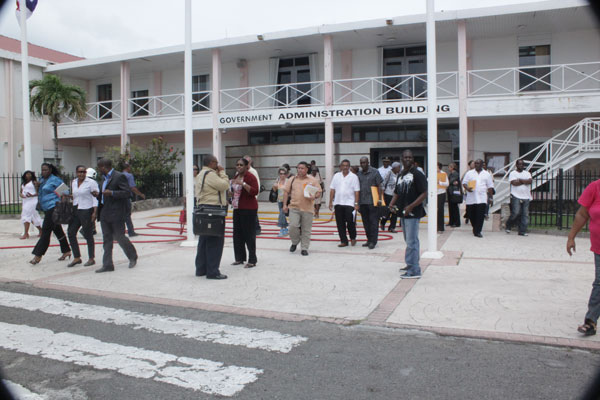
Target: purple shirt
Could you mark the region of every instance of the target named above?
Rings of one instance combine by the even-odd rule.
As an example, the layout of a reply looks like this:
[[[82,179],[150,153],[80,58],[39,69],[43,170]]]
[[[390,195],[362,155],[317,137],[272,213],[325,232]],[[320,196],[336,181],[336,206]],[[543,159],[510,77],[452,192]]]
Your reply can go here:
[[[136,187],[135,180],[134,182],[134,177],[131,173],[123,171],[123,173],[126,177],[130,188]]]

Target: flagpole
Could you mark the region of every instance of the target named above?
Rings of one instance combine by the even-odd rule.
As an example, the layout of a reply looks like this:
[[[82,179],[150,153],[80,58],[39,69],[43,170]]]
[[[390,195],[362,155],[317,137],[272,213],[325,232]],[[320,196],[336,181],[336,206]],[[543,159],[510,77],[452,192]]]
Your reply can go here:
[[[186,197],[185,201],[186,207],[187,241],[182,244],[184,246],[190,246],[195,245],[194,241],[195,237],[193,233],[194,188],[193,169],[193,137],[192,114],[192,67],[191,34],[191,0],[185,0],[185,37],[184,60],[184,108],[185,130],[184,136],[185,148],[185,177]]]
[[[26,6],[25,1],[20,1],[20,8],[21,42],[21,52],[22,104],[23,130],[24,162],[24,170],[32,170],[31,141],[30,115],[29,100],[29,84],[28,61],[27,23]],[[10,151],[14,151],[14,149],[10,149]],[[14,164],[11,168],[15,168]]]

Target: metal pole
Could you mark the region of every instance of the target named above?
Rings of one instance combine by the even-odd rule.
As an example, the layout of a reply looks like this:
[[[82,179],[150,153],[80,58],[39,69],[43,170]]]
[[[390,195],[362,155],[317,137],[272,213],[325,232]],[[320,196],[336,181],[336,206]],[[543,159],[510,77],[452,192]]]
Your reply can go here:
[[[193,138],[192,115],[192,65],[191,42],[191,0],[185,0],[185,39],[184,62],[184,101],[185,137],[185,177],[186,207],[187,213],[186,217],[187,231],[187,243],[184,245],[190,245],[194,242],[193,225],[194,195],[193,164]]]
[[[27,9],[25,1],[20,1],[20,8],[21,42],[22,92],[23,136],[24,154],[24,170],[32,170],[31,136],[29,100],[29,85],[28,62],[27,21],[26,13]],[[11,169],[15,167],[11,165]],[[13,151],[13,148],[8,151]]]
[[[427,0],[426,17],[426,37],[427,59],[427,99],[428,103],[427,112],[427,127],[428,157],[427,161],[428,187],[428,249],[423,255],[424,258],[442,258],[442,253],[437,251],[437,155],[438,151],[437,138],[437,94],[436,41],[434,0]]]

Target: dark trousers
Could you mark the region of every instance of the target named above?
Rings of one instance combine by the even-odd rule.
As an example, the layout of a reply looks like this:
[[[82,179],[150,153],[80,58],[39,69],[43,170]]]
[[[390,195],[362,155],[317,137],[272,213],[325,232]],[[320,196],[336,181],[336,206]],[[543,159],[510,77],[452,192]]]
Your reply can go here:
[[[356,240],[356,226],[353,215],[354,208],[353,206],[339,205],[335,205],[334,210],[336,221],[336,223],[341,243],[348,244],[348,238],[346,234],[346,230],[347,230],[351,240]]]
[[[255,230],[257,234],[259,234],[261,233],[261,229],[260,222],[258,216],[258,214],[256,214],[255,219]]]
[[[362,217],[363,224],[367,238],[368,243],[376,244],[378,239],[378,226],[380,211],[379,207],[376,207],[372,205],[366,205],[362,204],[359,209]]]
[[[88,255],[90,259],[95,258],[95,243],[93,235],[93,223],[91,216],[93,212],[93,208],[82,210],[76,210],[71,221],[68,226],[67,232],[69,241],[75,258],[80,258],[81,256],[80,250],[77,238],[77,233],[81,226],[81,228],[83,235],[86,240],[88,249]]]
[[[442,193],[437,195],[437,231],[443,231],[445,230],[444,226],[444,207],[446,199],[446,193]]]
[[[448,201],[449,217],[449,225],[457,227],[461,227],[460,216],[459,207],[459,203],[449,202]]]
[[[246,246],[248,250],[248,263],[255,264],[257,263],[256,250],[256,227],[255,223],[257,216],[257,210],[239,209],[233,209],[233,247],[234,249],[235,261],[240,262],[246,261]]]
[[[128,210],[127,216],[125,221],[127,229],[127,234],[130,235],[135,233],[134,228],[131,217],[132,207],[131,199],[129,199],[128,202]]]
[[[62,254],[71,251],[61,224],[53,224],[52,215],[54,211],[54,208],[46,211],[42,225],[42,229],[41,236],[38,241],[32,252],[35,256],[42,257],[46,252],[49,246],[52,232],[53,231],[59,242]]]
[[[483,226],[484,219],[486,207],[486,203],[475,204],[467,205],[467,217],[471,222],[474,236],[480,234]]]
[[[101,221],[101,225],[103,237],[103,267],[114,268],[112,255],[113,245],[113,241],[117,241],[128,259],[131,261],[137,259],[137,253],[135,248],[128,238],[125,235],[125,225],[124,221],[113,222]]]
[[[383,229],[388,220],[390,220],[389,230],[390,229],[391,230],[395,229],[397,222],[398,217],[397,213],[393,213],[389,212],[389,207],[385,212],[384,216],[381,219],[381,224]],[[393,195],[388,195],[384,193],[384,198],[386,205],[389,205],[393,197]]]
[[[220,275],[219,267],[222,256],[225,238],[222,236],[218,237],[214,236],[206,236],[200,235],[198,241],[197,252],[195,260],[196,276],[205,275],[209,277]]]

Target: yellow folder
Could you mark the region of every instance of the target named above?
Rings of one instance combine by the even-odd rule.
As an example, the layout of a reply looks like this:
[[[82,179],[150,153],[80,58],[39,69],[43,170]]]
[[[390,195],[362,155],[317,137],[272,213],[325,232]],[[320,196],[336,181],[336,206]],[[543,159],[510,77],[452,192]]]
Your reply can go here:
[[[379,195],[378,187],[376,186],[372,186],[371,189],[373,201],[373,205],[375,206],[379,206],[378,201],[381,200],[381,206],[386,206],[385,201],[383,197],[383,192],[380,200]]]

